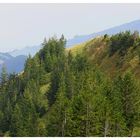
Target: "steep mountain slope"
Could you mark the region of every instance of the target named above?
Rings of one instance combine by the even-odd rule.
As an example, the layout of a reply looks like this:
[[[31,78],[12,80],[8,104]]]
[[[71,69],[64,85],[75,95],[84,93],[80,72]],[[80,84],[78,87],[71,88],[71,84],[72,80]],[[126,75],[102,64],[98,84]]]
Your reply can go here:
[[[91,65],[96,65],[102,72],[106,74],[106,76],[111,77],[112,79],[118,75],[122,75],[127,72],[131,72],[135,76],[138,81],[140,81],[140,38],[138,32],[134,32],[131,36],[129,32],[125,32],[123,33],[117,34],[113,36],[106,36],[97,37],[88,41],[67,49],[67,51],[71,51],[73,55],[82,54],[86,55]],[[136,125],[134,128],[132,135],[133,136],[140,136],[140,127]],[[135,27],[139,27],[137,23]],[[119,82],[118,80],[117,84]]]

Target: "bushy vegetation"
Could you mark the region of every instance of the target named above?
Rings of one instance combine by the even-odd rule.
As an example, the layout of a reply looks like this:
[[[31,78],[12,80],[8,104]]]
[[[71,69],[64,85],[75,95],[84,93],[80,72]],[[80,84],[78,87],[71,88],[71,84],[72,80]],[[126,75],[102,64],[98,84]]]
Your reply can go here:
[[[13,74],[9,75],[6,74],[6,70],[4,68],[1,76],[0,93],[0,135],[3,136],[66,136],[120,136],[132,136],[135,128],[139,128],[140,116],[140,86],[139,81],[131,71],[116,74],[113,78],[108,76],[94,63],[89,58],[86,51],[82,51],[79,53],[73,55],[72,51],[64,49],[66,41],[63,35],[60,39],[52,38],[47,41],[45,40],[42,45],[42,49],[32,58],[29,56],[25,65],[24,72],[18,75]],[[104,41],[109,40],[111,41],[110,47],[111,55],[117,51],[116,48],[124,51],[127,46],[133,46],[135,41],[130,32],[119,34],[110,38],[107,36],[104,37]],[[118,40],[119,46],[116,44]],[[114,51],[112,47],[116,47]]]
[[[116,52],[118,51],[120,55],[125,55],[127,51],[128,48],[133,47],[140,44],[139,34],[136,30],[134,33],[129,32],[131,31],[125,31],[127,32],[122,32],[115,35],[111,36],[110,41],[110,48],[109,53],[111,57],[115,52]]]

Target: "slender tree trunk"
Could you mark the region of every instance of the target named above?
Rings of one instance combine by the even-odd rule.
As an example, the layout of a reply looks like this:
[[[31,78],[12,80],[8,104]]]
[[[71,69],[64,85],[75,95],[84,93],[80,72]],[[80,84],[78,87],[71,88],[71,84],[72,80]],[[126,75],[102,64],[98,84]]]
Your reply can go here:
[[[118,123],[116,119],[115,123],[115,127],[114,134],[115,137],[118,136]]]
[[[133,129],[135,128],[131,128],[130,133],[130,135],[128,136],[132,137],[133,133]]]
[[[86,110],[86,136],[90,135],[89,134],[89,105],[87,103]]]
[[[105,120],[104,133],[104,137],[106,137],[108,133],[108,130],[109,124],[108,120]]]
[[[66,120],[67,122],[66,117],[66,110],[64,114],[64,119],[62,123],[62,137],[66,136],[65,135],[65,130]]]

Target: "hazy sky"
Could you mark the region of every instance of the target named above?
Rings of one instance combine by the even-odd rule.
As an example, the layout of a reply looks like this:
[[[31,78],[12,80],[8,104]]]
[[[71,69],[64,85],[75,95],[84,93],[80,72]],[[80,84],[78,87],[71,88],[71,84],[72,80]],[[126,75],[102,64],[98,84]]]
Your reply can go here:
[[[55,34],[59,36],[60,34],[64,34],[67,39],[72,37],[76,35],[90,34],[99,31],[124,23],[135,20],[140,19],[140,4],[0,4],[0,51],[4,52],[6,51],[10,51],[14,49],[19,49],[28,46],[36,45],[40,44],[45,36],[47,37],[53,36]]]

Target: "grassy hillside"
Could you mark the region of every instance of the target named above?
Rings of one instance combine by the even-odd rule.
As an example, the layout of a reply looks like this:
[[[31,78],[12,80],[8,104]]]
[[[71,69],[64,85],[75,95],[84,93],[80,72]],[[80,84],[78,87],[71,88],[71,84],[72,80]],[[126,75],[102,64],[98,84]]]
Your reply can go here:
[[[140,46],[138,41],[137,46],[128,46],[128,47],[124,55],[119,54],[119,50],[115,52],[112,56],[109,55],[109,51],[110,45],[111,37],[107,36],[106,38],[104,37],[100,37],[92,39],[85,43],[81,44],[80,44],[69,49],[68,48],[68,52],[70,50],[73,54],[78,53],[85,53],[90,61],[92,66],[92,64],[94,65],[96,64],[102,71],[111,76],[113,76],[117,73],[119,72],[123,73],[127,71],[131,71],[133,73],[138,77],[136,78],[140,78]]]

